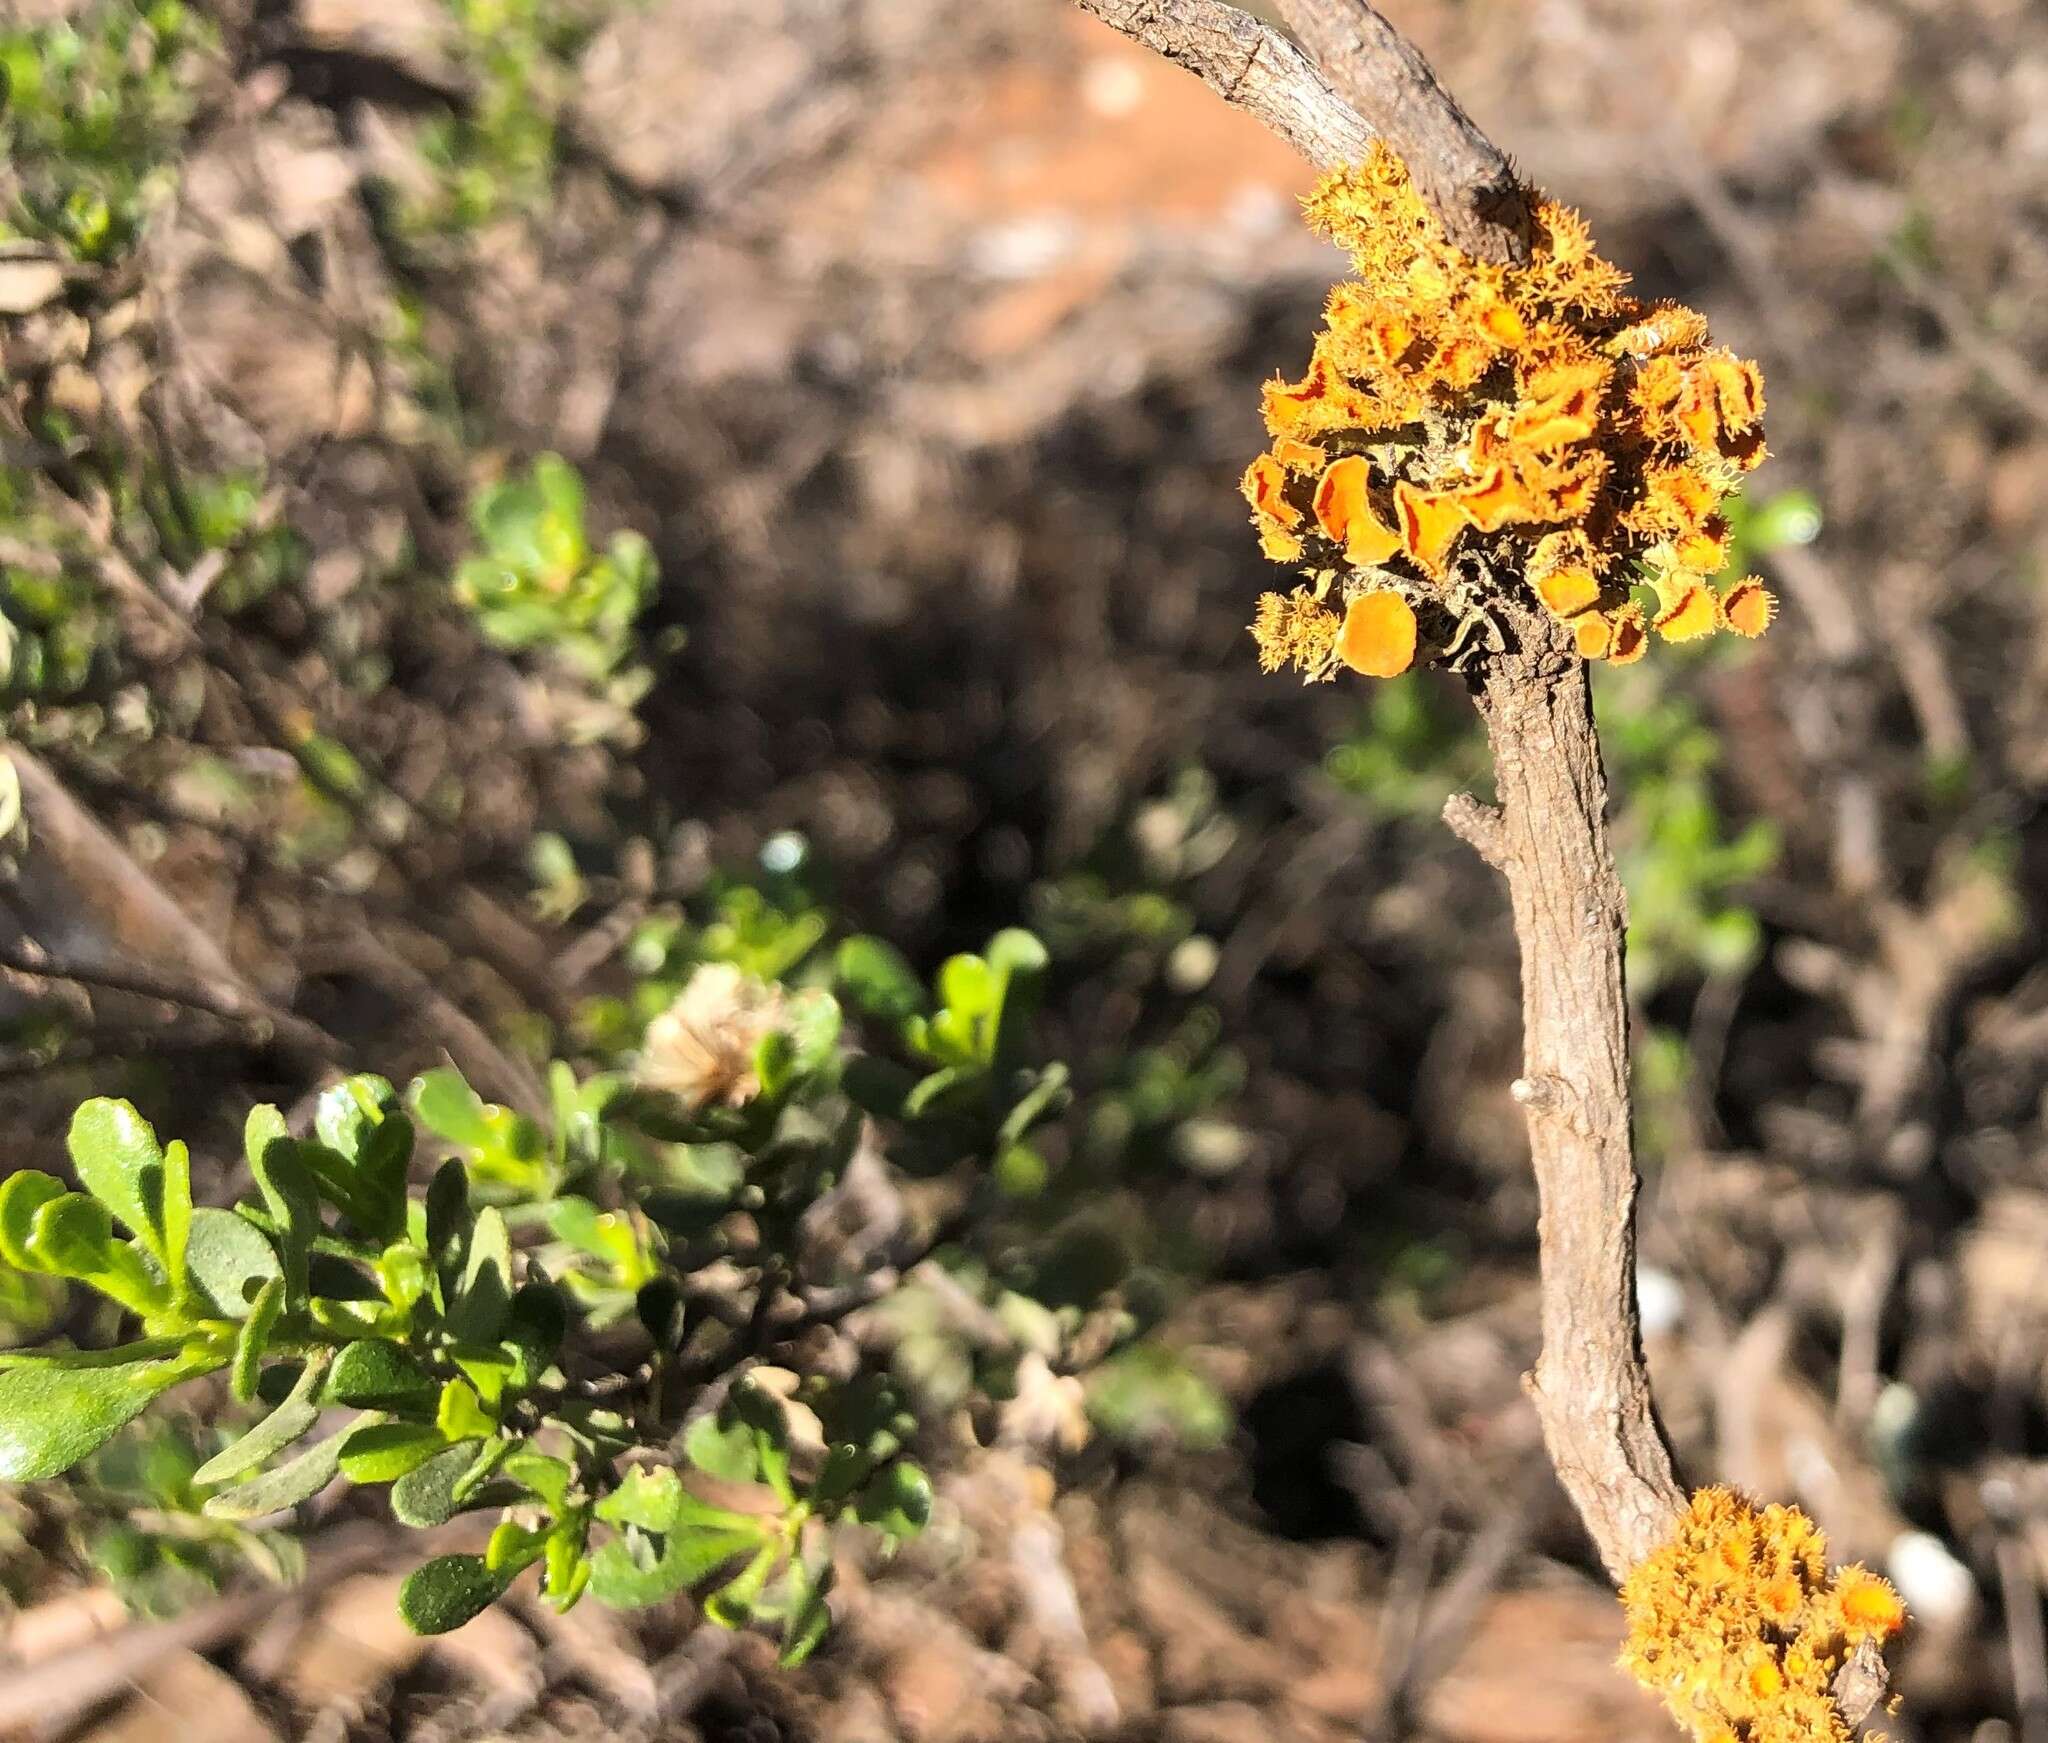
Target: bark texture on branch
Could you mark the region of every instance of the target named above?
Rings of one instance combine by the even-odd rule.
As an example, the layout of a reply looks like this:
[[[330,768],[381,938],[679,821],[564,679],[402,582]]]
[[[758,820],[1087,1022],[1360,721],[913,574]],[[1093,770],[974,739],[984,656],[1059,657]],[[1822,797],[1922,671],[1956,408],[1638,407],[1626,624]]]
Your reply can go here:
[[[1462,795],[1446,805],[1445,821],[1501,872],[1508,888],[1522,967],[1525,1066],[1513,1092],[1526,1111],[1541,1207],[1542,1353],[1528,1384],[1553,1464],[1615,1581],[1668,1537],[1686,1504],[1653,1406],[1641,1351],[1635,1287],[1634,1204],[1638,1183],[1633,1161],[1623,943],[1627,902],[1606,840],[1606,783],[1593,717],[1587,667],[1545,615],[1533,609],[1511,613],[1515,648],[1488,661],[1474,695],[1488,732],[1500,803],[1487,808]]]
[[[1470,254],[1499,263],[1528,259],[1528,211],[1509,163],[1437,81],[1425,58],[1364,0],[1281,0],[1281,11],[1309,50],[1223,0],[1075,0],[1080,9],[1199,77],[1233,106],[1243,109],[1323,169],[1360,161],[1375,136],[1383,136],[1401,156],[1453,242]]]
[[[1450,241],[1470,255],[1497,263],[1526,263],[1530,246],[1528,205],[1509,160],[1484,134],[1438,80],[1424,56],[1366,0],[1276,0],[1282,18],[1341,93],[1405,162],[1419,192],[1437,214]]]

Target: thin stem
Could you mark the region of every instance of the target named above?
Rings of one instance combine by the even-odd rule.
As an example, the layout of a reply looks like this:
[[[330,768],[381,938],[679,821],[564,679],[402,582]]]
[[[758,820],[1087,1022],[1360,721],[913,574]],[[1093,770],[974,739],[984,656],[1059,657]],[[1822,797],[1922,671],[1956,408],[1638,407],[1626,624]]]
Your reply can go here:
[[[1500,805],[1490,809],[1463,797],[1446,807],[1446,821],[1501,872],[1508,888],[1522,964],[1524,1068],[1512,1091],[1526,1112],[1540,1201],[1543,1348],[1528,1385],[1554,1466],[1616,1581],[1667,1537],[1686,1504],[1655,1412],[1642,1356],[1636,1299],[1634,1205],[1639,1183],[1633,1160],[1623,949],[1627,904],[1606,838],[1606,788],[1586,668],[1542,612],[1515,613],[1516,650],[1490,660],[1474,692],[1492,750]]]

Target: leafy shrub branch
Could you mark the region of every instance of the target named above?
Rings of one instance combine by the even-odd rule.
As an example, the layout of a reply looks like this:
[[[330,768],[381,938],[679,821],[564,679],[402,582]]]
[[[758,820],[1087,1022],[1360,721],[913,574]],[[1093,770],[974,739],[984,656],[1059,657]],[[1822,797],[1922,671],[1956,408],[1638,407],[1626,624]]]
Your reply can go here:
[[[406,1580],[402,1610],[424,1632],[459,1626],[537,1563],[550,1601],[643,1606],[695,1589],[714,1621],[773,1621],[793,1662],[809,1653],[826,1626],[832,1525],[855,1522],[901,1539],[930,1516],[931,1485],[906,1452],[918,1429],[911,1392],[844,1338],[821,1366],[821,1340],[956,1234],[954,1224],[883,1231],[892,1265],[815,1232],[859,1193],[894,1200],[873,1174],[883,1149],[914,1156],[923,1172],[968,1156],[1002,1162],[1067,1105],[1064,1069],[1026,1064],[1023,1029],[1047,958],[1027,933],[949,961],[930,997],[878,943],[853,939],[837,955],[842,995],[896,1026],[900,1058],[846,1048],[839,997],[819,987],[788,998],[726,965],[705,965],[645,1036],[635,1076],[553,1070],[545,1121],[486,1104],[452,1068],[426,1074],[401,1097],[386,1080],[359,1074],[323,1091],[302,1137],[269,1105],[248,1114],[243,1157],[256,1189],[230,1209],[195,1203],[192,1158],[120,1100],[89,1100],[73,1118],[67,1146],[81,1191],[33,1168],[0,1182],[0,1261],[20,1275],[60,1280],[104,1297],[134,1333],[109,1349],[24,1348],[0,1355],[0,1480],[37,1481],[69,1470],[174,1389],[213,1375],[264,1413],[192,1474],[207,1520],[243,1524],[280,1515],[339,1481],[384,1490],[400,1523],[425,1529],[483,1509],[502,1514],[484,1552],[429,1559]],[[421,1192],[410,1186],[420,1139],[447,1153]],[[1074,1322],[1046,1316],[1042,1351],[1056,1360]]]

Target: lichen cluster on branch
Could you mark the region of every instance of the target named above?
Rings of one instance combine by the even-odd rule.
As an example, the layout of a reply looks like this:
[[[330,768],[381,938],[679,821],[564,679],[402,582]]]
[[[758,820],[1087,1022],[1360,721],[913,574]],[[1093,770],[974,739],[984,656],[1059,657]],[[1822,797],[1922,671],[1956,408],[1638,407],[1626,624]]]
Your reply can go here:
[[[1835,1677],[1852,1652],[1880,1647],[1904,1625],[1904,1605],[1887,1581],[1855,1564],[1829,1572],[1824,1533],[1799,1509],[1774,1504],[1758,1508],[1725,1486],[1699,1490],[1669,1541],[1632,1570],[1621,1591],[1629,1632],[1620,1663],[1663,1700],[1676,1719],[1704,1743],[1848,1743],[1851,1732],[1834,1694]]]
[[[1499,638],[1489,603],[1524,588],[1571,631],[1580,654],[1624,664],[1642,655],[1650,628],[1677,642],[1725,629],[1752,638],[1769,627],[1776,602],[1754,576],[1720,590],[1710,583],[1730,554],[1723,499],[1764,456],[1763,388],[1758,366],[1708,342],[1705,318],[1674,303],[1645,304],[1625,293],[1626,275],[1598,254],[1580,216],[1547,200],[1534,205],[1532,257],[1520,267],[1475,260],[1448,242],[1394,153],[1377,143],[1365,163],[1329,174],[1306,203],[1310,225],[1353,253],[1357,277],[1333,288],[1306,376],[1267,384],[1263,410],[1272,441],[1242,480],[1267,557],[1301,568],[1306,584],[1262,597],[1253,629],[1263,667],[1326,680],[1341,666],[1384,677],[1433,660],[1456,665]]]

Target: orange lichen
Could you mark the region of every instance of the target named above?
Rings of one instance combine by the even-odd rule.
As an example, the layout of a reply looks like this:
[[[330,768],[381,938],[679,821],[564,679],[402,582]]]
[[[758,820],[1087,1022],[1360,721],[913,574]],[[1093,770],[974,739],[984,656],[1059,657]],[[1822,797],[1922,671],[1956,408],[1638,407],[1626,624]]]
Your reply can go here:
[[[1279,561],[1302,564],[1332,612],[1368,593],[1394,593],[1418,623],[1418,647],[1459,659],[1496,642],[1459,631],[1489,596],[1533,598],[1569,625],[1583,656],[1625,662],[1642,655],[1647,616],[1628,596],[1638,576],[1657,591],[1656,626],[1666,639],[1763,632],[1774,612],[1770,596],[1749,580],[1715,593],[1730,541],[1721,506],[1744,473],[1763,459],[1763,383],[1755,365],[1709,343],[1705,320],[1691,309],[1629,297],[1624,274],[1598,254],[1583,219],[1546,200],[1534,205],[1530,260],[1508,267],[1466,256],[1448,242],[1396,156],[1377,143],[1364,163],[1330,173],[1306,202],[1310,224],[1352,252],[1357,276],[1332,289],[1306,375],[1267,384],[1263,408],[1272,446],[1245,478],[1263,548]],[[1292,642],[1272,648],[1258,624],[1262,662],[1305,670]],[[1274,622],[1288,635],[1300,629],[1292,613]],[[1311,675],[1330,675],[1345,660],[1327,659]]]
[[[1833,1680],[1850,1653],[1866,1643],[1880,1646],[1904,1625],[1904,1609],[1895,1591],[1877,1576],[1852,1565],[1828,1578],[1824,1538],[1810,1519],[1795,1509],[1774,1505],[1759,1508],[1724,1487],[1697,1493],[1670,1540],[1633,1569],[1621,1589],[1629,1630],[1621,1661],[1701,1743],[1737,1736],[1749,1743],[1847,1743],[1851,1729],[1832,1697]]]
[[[1275,442],[1271,455],[1289,472],[1310,475],[1321,473],[1327,458],[1325,451],[1314,443],[1284,438]]]
[[[1468,523],[1456,496],[1428,491],[1404,480],[1394,486],[1394,499],[1400,526],[1401,547],[1423,573],[1433,579],[1441,577],[1451,549]]]
[[[1598,604],[1602,590],[1598,580],[1587,568],[1563,567],[1549,572],[1534,583],[1540,602],[1558,619],[1570,619]]]
[[[1289,502],[1284,495],[1287,473],[1282,463],[1271,454],[1261,454],[1248,466],[1240,488],[1258,518],[1279,522],[1282,527],[1291,528],[1299,524],[1302,518],[1301,511]]]
[[[1653,627],[1667,640],[1675,642],[1689,641],[1712,633],[1717,624],[1716,598],[1708,587],[1697,581],[1690,581],[1674,589],[1674,597],[1653,621]]]
[[[1739,635],[1753,639],[1763,634],[1776,616],[1776,599],[1755,576],[1744,578],[1720,597],[1719,618],[1723,627]]]
[[[1614,665],[1628,665],[1641,658],[1647,647],[1648,636],[1641,607],[1631,603],[1608,617],[1610,639],[1605,658]]]
[[[1391,677],[1400,675],[1414,663],[1419,631],[1414,611],[1400,594],[1391,590],[1373,590],[1358,595],[1349,605],[1337,643],[1337,655],[1348,667],[1370,677]]]
[[[1856,1565],[1842,1569],[1835,1581],[1834,1595],[1843,1633],[1853,1642],[1868,1638],[1880,1643],[1902,1627],[1906,1617],[1903,1602],[1888,1582]]]
[[[1362,456],[1350,455],[1331,463],[1318,481],[1313,502],[1315,518],[1325,534],[1343,548],[1346,561],[1356,567],[1381,564],[1402,548],[1401,536],[1380,519],[1369,496],[1370,465]]]
[[[1259,645],[1261,670],[1271,672],[1290,667],[1312,680],[1330,677],[1336,662],[1335,646],[1340,626],[1339,618],[1310,591],[1298,588],[1288,595],[1268,593],[1261,597],[1251,630]]]

